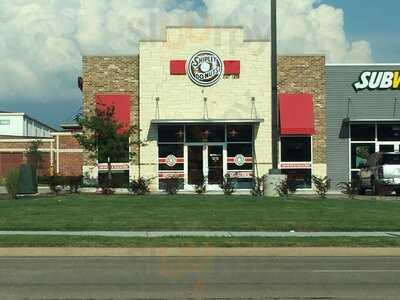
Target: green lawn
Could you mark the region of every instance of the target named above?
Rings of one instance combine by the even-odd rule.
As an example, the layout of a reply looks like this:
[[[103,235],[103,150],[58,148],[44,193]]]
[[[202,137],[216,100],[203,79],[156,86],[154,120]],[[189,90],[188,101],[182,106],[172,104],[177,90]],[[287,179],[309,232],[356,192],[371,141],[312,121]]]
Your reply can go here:
[[[366,237],[360,238],[342,237],[306,238],[256,238],[252,237],[240,238],[209,238],[189,237],[181,238],[177,237],[155,238],[131,238],[109,237],[92,237],[70,236],[28,236],[14,235],[12,236],[0,236],[0,247],[400,247],[400,238],[392,237]]]
[[[254,198],[250,196],[202,196],[196,195],[160,196],[142,196],[116,195],[110,196],[82,195],[50,196],[13,200],[0,200],[0,230],[228,230],[243,231],[256,230],[287,231],[291,230],[302,231],[400,231],[400,201],[358,200],[310,200],[302,198],[280,199]]]

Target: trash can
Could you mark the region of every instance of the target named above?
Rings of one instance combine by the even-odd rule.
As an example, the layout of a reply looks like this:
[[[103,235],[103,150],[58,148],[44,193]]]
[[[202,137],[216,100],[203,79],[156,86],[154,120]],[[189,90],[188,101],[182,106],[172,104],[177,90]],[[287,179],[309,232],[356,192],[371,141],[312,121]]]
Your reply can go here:
[[[38,191],[38,185],[36,171],[33,166],[26,164],[24,164],[20,166],[19,171],[19,189],[18,193],[21,194],[36,194]]]

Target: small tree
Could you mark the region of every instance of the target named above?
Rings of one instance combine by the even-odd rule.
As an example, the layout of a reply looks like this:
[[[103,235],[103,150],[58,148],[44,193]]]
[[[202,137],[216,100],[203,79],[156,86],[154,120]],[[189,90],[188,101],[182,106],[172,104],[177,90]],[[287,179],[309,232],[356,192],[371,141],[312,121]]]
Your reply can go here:
[[[14,169],[10,171],[9,171],[5,179],[5,183],[6,189],[8,194],[11,199],[17,199],[17,197],[19,186],[19,171],[18,169]]]
[[[326,197],[326,195],[330,188],[331,184],[331,180],[326,176],[322,178],[316,176],[312,176],[312,180],[316,189],[316,191],[320,199],[325,199]]]
[[[140,141],[135,136],[138,132],[137,126],[129,126],[127,127],[115,120],[114,115],[115,110],[114,106],[108,106],[106,107],[97,108],[94,115],[77,116],[76,121],[83,129],[82,134],[76,134],[75,137],[83,148],[89,152],[90,158],[102,162],[107,162],[108,166],[107,173],[107,189],[106,193],[111,190],[111,182],[112,178],[111,163],[116,162],[121,162],[121,160],[129,161],[134,154],[129,152],[129,146],[134,145],[139,145]]]
[[[42,144],[42,142],[40,141],[32,141],[27,150],[27,155],[28,163],[34,167],[35,172],[40,168],[43,161],[43,158],[42,153],[39,149]]]

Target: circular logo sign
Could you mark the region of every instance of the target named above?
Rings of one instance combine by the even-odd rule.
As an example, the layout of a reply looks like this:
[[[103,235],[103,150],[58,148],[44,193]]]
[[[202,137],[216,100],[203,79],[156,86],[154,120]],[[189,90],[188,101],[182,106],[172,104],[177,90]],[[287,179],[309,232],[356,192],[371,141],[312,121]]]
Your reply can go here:
[[[219,79],[223,72],[223,64],[221,60],[214,52],[210,51],[203,50],[198,52],[191,57],[188,62],[187,67],[187,73],[190,79],[196,84],[200,86],[211,86],[215,84]]]
[[[245,163],[245,157],[241,154],[237,154],[234,159],[235,165],[239,166],[243,166]]]
[[[172,167],[176,165],[177,161],[177,160],[176,156],[172,155],[168,155],[166,158],[166,164],[170,167]]]

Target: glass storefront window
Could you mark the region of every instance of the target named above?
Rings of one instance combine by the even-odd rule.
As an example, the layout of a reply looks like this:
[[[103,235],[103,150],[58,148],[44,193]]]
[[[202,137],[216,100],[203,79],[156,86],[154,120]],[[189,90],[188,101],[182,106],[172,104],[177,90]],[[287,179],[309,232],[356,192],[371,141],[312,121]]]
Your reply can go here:
[[[184,168],[184,148],[183,144],[159,144],[159,170],[165,171],[168,170],[183,170]]]
[[[250,144],[227,144],[227,152],[228,170],[251,170],[253,169],[252,158],[252,144],[248,143]]]
[[[111,179],[111,187],[114,188],[128,188],[129,186],[129,172],[128,170],[124,171],[117,171],[113,170],[112,172]],[[99,186],[106,186],[108,183],[108,173],[106,172],[99,172],[98,176],[98,180]]]
[[[379,124],[377,125],[378,137],[378,141],[400,141],[400,124]]]
[[[351,144],[351,168],[353,169],[357,169],[362,168],[366,165],[368,157],[375,152],[375,143],[355,143]]]
[[[284,169],[283,168],[282,173],[287,175],[288,180],[294,183],[297,189],[310,189],[311,187],[311,169]]]
[[[186,141],[189,142],[225,142],[225,125],[187,125],[186,128]]]
[[[350,129],[351,133],[351,139],[354,141],[374,141],[375,139],[375,124],[352,124]]]
[[[230,142],[252,142],[253,128],[253,126],[249,125],[228,125],[227,128],[227,141]]]
[[[311,161],[311,137],[281,137],[281,162],[307,162]]]
[[[174,142],[179,143],[184,141],[184,126],[182,125],[159,125],[158,128],[158,142]]]

